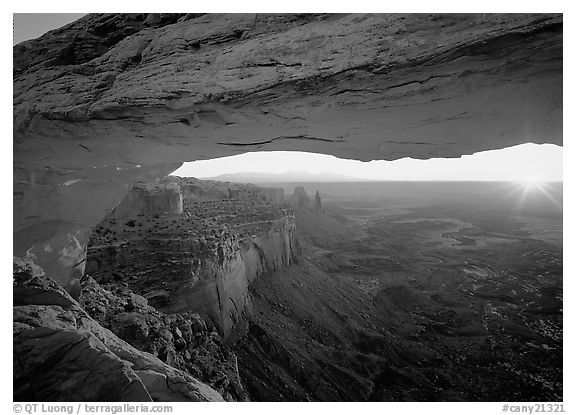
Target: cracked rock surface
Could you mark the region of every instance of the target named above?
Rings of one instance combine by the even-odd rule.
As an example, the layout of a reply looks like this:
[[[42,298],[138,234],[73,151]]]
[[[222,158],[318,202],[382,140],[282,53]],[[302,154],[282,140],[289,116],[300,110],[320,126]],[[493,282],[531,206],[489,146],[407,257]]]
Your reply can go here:
[[[14,300],[13,315],[14,401],[222,401],[222,396],[215,390],[186,373],[168,365],[152,355],[134,348],[92,319],[66,291],[28,262],[14,257]],[[19,293],[33,289],[36,296],[27,296],[25,302],[21,301]]]

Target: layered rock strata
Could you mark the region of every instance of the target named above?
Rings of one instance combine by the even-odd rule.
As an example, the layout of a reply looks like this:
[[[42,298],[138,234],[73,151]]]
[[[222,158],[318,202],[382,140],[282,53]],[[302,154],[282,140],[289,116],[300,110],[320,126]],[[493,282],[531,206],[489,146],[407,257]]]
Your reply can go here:
[[[140,213],[120,219],[111,215],[95,229],[90,241],[86,271],[102,284],[113,281],[121,282],[146,298],[158,310],[168,313],[183,313],[191,311],[199,314],[227,340],[237,331],[241,332],[251,311],[251,301],[247,286],[256,278],[268,272],[284,268],[294,261],[298,253],[294,214],[282,206],[266,201],[253,186],[235,185],[223,193],[225,186],[220,184],[217,192],[210,191],[212,183],[199,190],[202,182],[197,181],[195,192],[183,184],[184,213],[180,215],[166,214],[152,216]],[[241,198],[235,199],[220,199],[221,194],[232,194]],[[167,185],[183,180],[170,178]]]
[[[171,183],[138,183],[134,185],[128,194],[124,199],[112,212],[111,216],[119,218],[130,217],[141,214],[149,216],[163,214],[172,214],[177,215],[183,213],[183,198],[181,190],[177,184]]]

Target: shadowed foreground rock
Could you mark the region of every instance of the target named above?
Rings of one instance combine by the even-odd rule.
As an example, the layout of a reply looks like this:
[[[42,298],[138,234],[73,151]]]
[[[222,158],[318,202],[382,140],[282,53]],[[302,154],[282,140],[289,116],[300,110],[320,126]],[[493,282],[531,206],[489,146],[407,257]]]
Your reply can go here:
[[[219,393],[191,376],[164,363],[154,356],[136,349],[101,326],[87,314],[67,292],[44,275],[42,271],[15,257],[14,262],[13,356],[14,360],[14,401],[218,401],[223,399]]]
[[[173,367],[193,375],[218,391],[228,401],[246,401],[248,397],[242,386],[239,376],[236,356],[226,348],[222,347],[222,340],[217,333],[208,331],[204,320],[197,314],[189,312],[178,314],[164,314],[149,306],[145,298],[134,293],[119,283],[107,284],[108,290],[103,288],[89,276],[85,276],[82,280],[81,304],[88,314],[123,340],[140,350],[148,352]],[[157,377],[154,373],[146,372],[146,378]],[[142,371],[137,373],[142,378]]]

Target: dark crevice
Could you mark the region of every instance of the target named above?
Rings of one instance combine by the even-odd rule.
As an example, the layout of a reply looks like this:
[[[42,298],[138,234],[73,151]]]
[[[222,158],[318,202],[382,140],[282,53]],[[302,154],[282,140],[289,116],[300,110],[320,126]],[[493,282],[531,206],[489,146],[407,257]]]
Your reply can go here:
[[[432,79],[443,78],[449,78],[453,76],[454,75],[448,74],[450,75],[433,75],[423,80],[414,80],[405,82],[398,84],[393,85],[388,87],[388,90],[396,88],[398,88],[416,83],[421,85],[426,83],[432,80]]]
[[[300,67],[303,65],[300,63],[289,64],[283,63],[275,60],[271,60],[273,61],[262,63],[256,63],[249,66],[258,67]]]
[[[193,42],[187,45],[188,49],[190,49],[194,51],[198,51],[199,50],[201,46],[200,42],[196,41],[197,42]]]
[[[346,140],[335,140],[326,138],[305,136],[306,135],[298,135],[296,136],[283,136],[272,138],[272,139],[255,142],[248,143],[228,142],[230,143],[222,142],[218,142],[218,144],[228,146],[246,147],[255,146],[260,146],[266,144],[271,143],[277,140],[288,139],[307,140],[329,142],[333,143],[336,142],[343,142]]]
[[[92,152],[92,150],[90,150],[87,146],[80,144],[78,144],[79,146],[85,149],[90,152]]]

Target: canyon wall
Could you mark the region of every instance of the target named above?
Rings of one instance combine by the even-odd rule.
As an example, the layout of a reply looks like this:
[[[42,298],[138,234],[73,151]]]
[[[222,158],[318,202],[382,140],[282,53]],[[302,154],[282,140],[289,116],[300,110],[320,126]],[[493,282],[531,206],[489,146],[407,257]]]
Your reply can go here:
[[[181,190],[177,184],[169,183],[137,183],[132,188],[125,198],[111,213],[112,216],[122,218],[135,216],[139,214],[149,215],[166,214],[183,214],[183,196]]]
[[[223,239],[219,241],[218,255],[204,259],[197,274],[174,293],[169,304],[158,309],[168,313],[191,311],[197,312],[213,323],[221,334],[226,338],[245,329],[245,324],[252,311],[251,299],[248,290],[249,283],[266,273],[284,268],[292,263],[297,255],[298,245],[296,238],[295,220],[293,216],[286,216],[272,222],[268,230],[251,236],[245,236],[241,239]]]
[[[148,299],[151,305],[163,312],[170,313],[197,312],[226,339],[243,330],[245,322],[251,311],[251,301],[248,291],[249,283],[263,274],[284,268],[292,263],[299,253],[294,213],[274,201],[284,199],[281,189],[261,189],[256,186],[206,181],[172,176],[150,184],[137,184],[119,206],[95,229],[90,241],[86,272],[100,282],[121,281]]]
[[[259,191],[259,195],[265,200],[275,203],[280,204],[285,204],[285,198],[284,191],[282,188],[264,187],[258,186]]]

